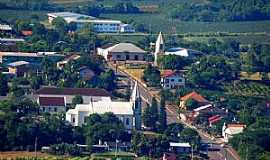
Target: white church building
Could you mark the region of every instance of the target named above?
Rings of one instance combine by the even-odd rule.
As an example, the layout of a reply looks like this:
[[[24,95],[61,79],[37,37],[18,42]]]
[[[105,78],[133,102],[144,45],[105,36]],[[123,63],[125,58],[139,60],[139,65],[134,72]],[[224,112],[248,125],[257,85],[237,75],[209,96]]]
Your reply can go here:
[[[92,114],[96,113],[97,114],[103,114],[107,112],[111,112],[117,116],[123,123],[126,129],[130,130],[134,128],[139,130],[141,127],[141,100],[137,84],[137,81],[134,86],[130,100],[125,102],[121,101],[114,101],[109,97],[103,98],[99,101],[95,101],[91,102],[88,104],[77,104],[75,108],[76,109],[71,109],[66,112],[66,120],[74,126],[82,126],[86,121],[87,117],[88,117]]]

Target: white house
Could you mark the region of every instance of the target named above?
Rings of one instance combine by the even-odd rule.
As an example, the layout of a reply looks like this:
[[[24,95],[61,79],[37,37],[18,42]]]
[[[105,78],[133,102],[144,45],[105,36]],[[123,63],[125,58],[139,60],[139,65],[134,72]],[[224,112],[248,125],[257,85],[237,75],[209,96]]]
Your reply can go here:
[[[225,122],[222,129],[222,135],[223,137],[225,142],[228,142],[230,138],[231,138],[235,135],[243,132],[243,131],[246,127],[246,125],[244,124],[227,124],[226,126]]]
[[[177,88],[185,86],[185,79],[182,73],[178,72],[179,71],[166,70],[162,72],[161,77],[161,86],[165,89],[170,89]]]
[[[37,103],[38,103],[40,107],[40,111],[43,112],[55,113],[66,112],[66,102],[64,97],[38,97]]]
[[[126,129],[130,130],[134,128],[135,127],[136,129],[140,129],[141,123],[141,101],[139,93],[137,87],[137,82],[134,87],[130,101],[125,102],[119,101],[112,101],[111,98],[103,98],[99,101],[93,102],[88,103],[90,104],[80,104],[76,105],[75,109],[70,109],[66,114],[66,120],[72,124],[74,126],[81,126],[85,123],[86,119],[90,115],[95,113],[99,114],[103,114],[107,112],[111,112],[117,116],[123,123]]]
[[[144,61],[147,55],[147,52],[142,49],[131,43],[120,43],[115,45],[111,45],[108,47],[97,48],[97,54],[102,56],[108,61],[129,61],[127,60],[136,61]]]
[[[109,32],[113,33],[124,32],[135,32],[135,30],[131,25],[122,23],[121,21],[117,20],[98,19],[98,18],[86,15],[76,13],[68,12],[58,12],[56,13],[48,13],[48,19],[51,24],[53,20],[53,19],[58,17],[62,17],[67,23],[75,22],[77,24],[77,28],[81,28],[86,25],[89,24],[91,24],[96,32]]]
[[[40,89],[35,93],[38,97],[64,97],[66,101],[66,104],[70,104],[72,103],[72,99],[77,95],[78,95],[82,96],[84,105],[85,104],[89,104],[92,101],[97,102],[95,101],[99,101],[105,98],[110,98],[111,96],[111,94],[107,92],[107,91],[103,89],[89,88],[64,88],[48,87],[44,87]]]

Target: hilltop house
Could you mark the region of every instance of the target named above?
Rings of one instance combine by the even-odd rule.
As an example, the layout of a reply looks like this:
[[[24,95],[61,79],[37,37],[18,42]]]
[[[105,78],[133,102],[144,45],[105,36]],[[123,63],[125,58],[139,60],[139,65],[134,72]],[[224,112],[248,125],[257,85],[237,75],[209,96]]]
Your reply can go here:
[[[29,62],[23,61],[16,61],[18,62],[13,62],[8,64],[7,66],[8,66],[9,73],[13,74],[18,77],[23,76],[25,76],[25,73],[28,71],[29,67],[28,68]]]
[[[39,104],[40,110],[42,112],[55,113],[66,112],[66,104],[65,97],[38,97],[37,103]]]
[[[55,18],[60,17],[62,18],[68,23],[74,22],[77,26],[77,28],[81,28],[86,25],[88,24],[92,24],[91,25],[96,32],[105,32],[116,33],[120,32],[125,33],[135,32],[135,29],[129,24],[125,24],[118,20],[100,19],[99,19],[95,17],[81,14],[69,12],[59,12],[55,13],[49,13],[47,14],[48,16],[49,23],[53,23],[52,22]]]
[[[107,112],[111,112],[115,114],[123,123],[126,129],[130,130],[134,128],[139,129],[141,128],[141,100],[139,92],[137,85],[137,82],[136,82],[131,96],[130,101],[122,102],[124,101],[114,101],[109,97],[105,97],[98,101],[91,101],[90,103],[86,104],[77,104],[75,108],[76,109],[70,109],[66,114],[66,120],[72,124],[74,126],[82,126],[85,122],[87,117],[92,114],[96,113],[99,114],[103,114]]]
[[[133,44],[129,43],[118,43],[120,44],[112,45],[111,47],[111,45],[106,48],[98,48],[97,50],[97,54],[102,56],[108,61],[145,61],[146,55],[147,57],[147,52]]]
[[[179,71],[166,70],[161,73],[161,86],[165,89],[170,89],[177,88],[185,86],[185,79],[182,73]]]
[[[228,142],[230,138],[231,138],[235,135],[243,132],[243,131],[246,127],[246,125],[244,124],[227,124],[226,126],[225,122],[222,128],[222,135],[224,139],[225,142]]]
[[[191,99],[197,102],[199,106],[205,106],[209,104],[210,104],[208,100],[206,99],[201,95],[194,91],[182,97],[180,97],[180,103],[179,107],[182,109],[185,109],[186,111],[186,102]]]
[[[64,97],[65,99],[66,104],[72,104],[72,99],[77,95],[78,95],[82,96],[84,105],[85,104],[89,104],[90,102],[94,102],[99,101],[105,98],[110,98],[111,96],[111,94],[107,92],[107,91],[103,89],[89,88],[64,88],[48,87],[44,87],[40,89],[35,93],[37,96],[38,97]]]

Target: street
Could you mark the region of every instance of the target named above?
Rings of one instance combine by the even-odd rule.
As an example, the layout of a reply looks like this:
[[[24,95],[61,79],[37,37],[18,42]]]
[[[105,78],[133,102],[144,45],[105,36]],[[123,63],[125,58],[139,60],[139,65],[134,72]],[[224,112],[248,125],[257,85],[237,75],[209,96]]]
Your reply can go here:
[[[218,140],[213,139],[213,138],[199,130],[195,127],[185,122],[180,120],[178,117],[177,109],[175,106],[171,105],[167,105],[166,108],[167,118],[167,122],[168,124],[175,123],[181,123],[187,127],[195,129],[199,134],[201,137],[203,142],[206,142],[215,149],[212,151],[208,151],[208,156],[210,160],[225,160],[225,156],[227,160],[240,160],[239,156],[237,154],[230,146],[222,147],[221,146],[221,142]],[[151,103],[152,97],[155,96],[157,100],[159,100],[159,96],[158,98],[157,95],[153,95],[149,89],[142,84],[138,82],[139,92],[143,102],[142,103],[142,109],[144,109],[147,105]],[[135,80],[126,73],[120,70],[118,70],[116,74],[117,75],[123,78],[124,77],[134,85]],[[111,69],[115,70],[116,69],[112,66],[114,65],[109,65]]]

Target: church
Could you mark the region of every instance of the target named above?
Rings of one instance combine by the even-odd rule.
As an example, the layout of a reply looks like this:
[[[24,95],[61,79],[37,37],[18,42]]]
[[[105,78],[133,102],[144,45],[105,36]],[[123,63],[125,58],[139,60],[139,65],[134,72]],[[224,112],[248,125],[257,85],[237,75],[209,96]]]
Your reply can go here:
[[[71,125],[76,126],[82,126],[86,121],[87,117],[88,117],[92,114],[96,113],[97,114],[103,114],[107,112],[111,112],[117,116],[123,123],[126,129],[129,130],[135,129],[140,130],[141,128],[141,109],[141,100],[137,82],[135,82],[135,84],[133,88],[132,94],[129,101],[114,101],[109,97],[105,97],[103,98],[99,101],[92,101],[88,104],[77,104],[75,108],[76,109],[69,109],[66,113],[66,121],[68,121]]]

